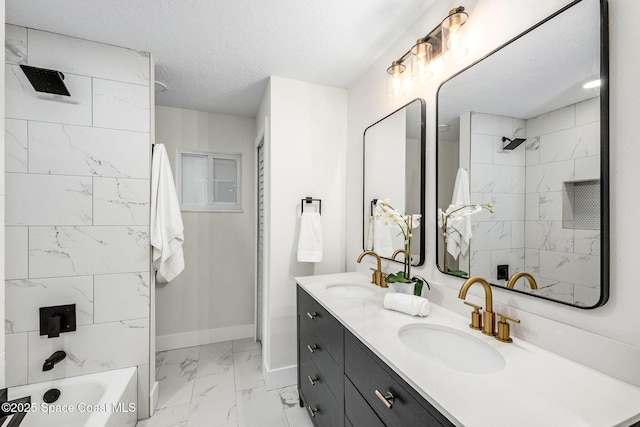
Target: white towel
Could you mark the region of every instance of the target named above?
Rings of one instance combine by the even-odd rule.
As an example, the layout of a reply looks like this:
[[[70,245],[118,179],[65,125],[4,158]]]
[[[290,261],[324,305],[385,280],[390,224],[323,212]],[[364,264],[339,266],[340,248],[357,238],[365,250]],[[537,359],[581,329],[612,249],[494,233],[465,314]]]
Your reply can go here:
[[[384,308],[405,313],[414,316],[421,316],[423,317],[428,315],[430,311],[430,304],[428,300],[418,296],[401,293],[388,293],[385,296],[383,302]]]
[[[370,216],[369,219],[365,245],[364,249],[367,250],[373,250],[373,240],[374,226],[373,224],[375,220],[374,216]]]
[[[379,256],[388,258],[391,257],[394,251],[392,241],[391,230],[390,225],[384,223],[384,221],[380,219],[373,219],[373,249]]]
[[[447,229],[448,240],[447,241],[447,250],[456,260],[460,254],[466,254],[469,248],[469,244],[472,234],[471,217],[468,215],[455,223],[449,223]],[[467,171],[463,168],[459,168],[457,172],[451,204],[458,206],[470,205],[469,179]]]
[[[171,169],[166,150],[163,144],[156,144],[153,149],[152,162],[151,193],[150,241],[152,248],[153,265],[157,271],[156,277],[159,282],[164,283],[170,282],[184,270],[184,257],[182,247],[184,239],[184,230],[179,203]]]
[[[323,257],[323,245],[321,221],[320,213],[316,212],[303,212],[301,216],[299,240],[298,245],[297,258],[298,262],[321,262]]]

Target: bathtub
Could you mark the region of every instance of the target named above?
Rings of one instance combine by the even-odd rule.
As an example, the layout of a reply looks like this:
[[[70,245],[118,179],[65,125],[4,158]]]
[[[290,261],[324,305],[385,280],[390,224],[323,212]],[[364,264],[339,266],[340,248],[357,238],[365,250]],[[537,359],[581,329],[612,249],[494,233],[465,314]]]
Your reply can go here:
[[[31,396],[31,405],[20,427],[62,426],[69,427],[120,427],[135,426],[137,417],[137,378],[136,367],[104,372],[9,388],[8,397],[9,401],[26,396]],[[49,404],[43,402],[43,396],[46,391],[53,388],[59,389],[61,393],[57,401]]]

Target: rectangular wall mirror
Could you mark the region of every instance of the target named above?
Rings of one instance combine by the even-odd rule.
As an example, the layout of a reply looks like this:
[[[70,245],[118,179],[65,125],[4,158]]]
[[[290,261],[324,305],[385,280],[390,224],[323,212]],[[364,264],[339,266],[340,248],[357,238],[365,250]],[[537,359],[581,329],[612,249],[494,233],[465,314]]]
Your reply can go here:
[[[399,228],[393,225],[385,225],[378,221],[372,221],[376,201],[388,199],[391,206],[403,214],[420,214],[424,219],[425,161],[425,127],[426,105],[423,99],[416,99],[378,121],[365,129],[363,139],[364,143],[363,152],[363,249],[376,251],[381,257],[389,259],[395,250],[404,248],[404,240]],[[411,252],[412,265],[422,265],[424,261],[425,235],[424,225],[420,225],[413,233]],[[396,260],[404,261],[401,256]]]
[[[580,0],[572,3],[443,83],[437,94],[437,206],[441,210],[437,232],[437,262],[441,271],[461,277],[482,276],[495,286],[581,308],[595,308],[607,302],[609,285],[608,55],[607,4],[605,0]],[[453,206],[482,205],[477,212],[464,216],[461,212],[473,212],[472,208],[459,209]]]

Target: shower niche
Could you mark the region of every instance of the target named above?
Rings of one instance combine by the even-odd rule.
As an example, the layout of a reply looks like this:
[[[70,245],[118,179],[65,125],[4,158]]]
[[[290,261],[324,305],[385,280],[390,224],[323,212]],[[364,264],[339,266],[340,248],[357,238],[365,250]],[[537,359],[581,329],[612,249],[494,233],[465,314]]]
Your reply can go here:
[[[600,230],[600,180],[594,178],[593,180],[573,181],[563,182],[563,227],[569,229]]]

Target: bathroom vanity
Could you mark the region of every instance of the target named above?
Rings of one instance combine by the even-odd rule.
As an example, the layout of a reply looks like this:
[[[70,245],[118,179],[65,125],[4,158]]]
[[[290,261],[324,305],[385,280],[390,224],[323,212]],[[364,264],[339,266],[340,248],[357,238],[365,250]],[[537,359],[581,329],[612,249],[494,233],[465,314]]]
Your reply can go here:
[[[368,278],[358,273],[297,277],[298,351],[298,386],[301,400],[316,426],[485,426],[498,427],[554,425],[571,426],[623,426],[640,425],[640,389],[573,362],[517,339],[507,344],[468,328],[469,319],[432,304],[430,316],[419,318],[383,309],[382,303],[386,290],[370,284]]]

